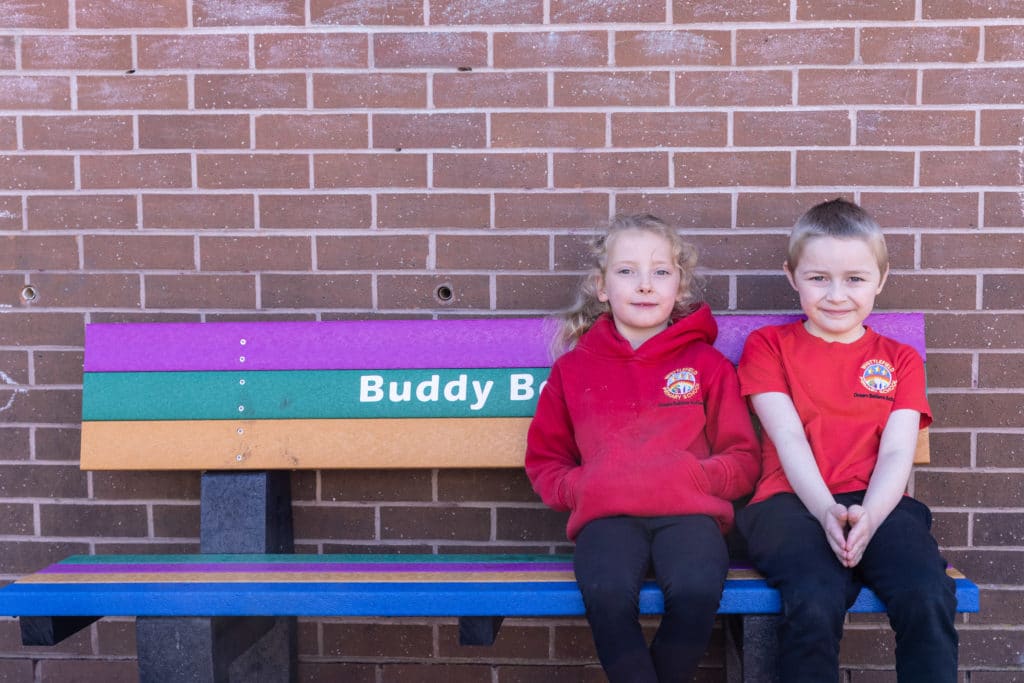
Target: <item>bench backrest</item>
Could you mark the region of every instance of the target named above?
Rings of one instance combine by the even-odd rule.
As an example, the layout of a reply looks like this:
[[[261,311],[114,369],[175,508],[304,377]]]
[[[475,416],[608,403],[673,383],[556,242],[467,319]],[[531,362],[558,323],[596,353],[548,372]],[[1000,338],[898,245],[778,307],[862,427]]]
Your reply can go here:
[[[90,324],[86,327],[81,467],[92,470],[235,470],[382,468],[522,467],[526,432],[550,364],[548,348],[553,322],[540,318],[491,318],[485,319],[288,322]],[[795,315],[718,315],[719,336],[715,346],[736,363],[748,333],[762,326],[792,321]],[[922,314],[875,314],[867,322],[876,330],[926,353]],[[915,462],[927,462],[927,440],[923,436]]]

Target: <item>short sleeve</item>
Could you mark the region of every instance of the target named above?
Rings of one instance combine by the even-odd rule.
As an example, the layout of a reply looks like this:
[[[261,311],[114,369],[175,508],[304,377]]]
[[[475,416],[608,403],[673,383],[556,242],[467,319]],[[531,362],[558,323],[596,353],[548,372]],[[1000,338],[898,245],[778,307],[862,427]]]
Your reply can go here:
[[[746,397],[757,394],[771,392],[791,393],[781,358],[780,339],[776,328],[762,328],[751,333],[747,339],[737,369],[741,394]]]

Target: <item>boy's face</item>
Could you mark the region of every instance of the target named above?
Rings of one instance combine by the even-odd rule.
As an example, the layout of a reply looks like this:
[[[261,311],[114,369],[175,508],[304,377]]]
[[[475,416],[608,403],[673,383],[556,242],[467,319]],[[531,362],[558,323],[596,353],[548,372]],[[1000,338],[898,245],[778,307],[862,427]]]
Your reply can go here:
[[[784,266],[789,281],[799,295],[801,307],[807,318],[805,325],[808,332],[827,341],[849,343],[861,337],[864,331],[862,323],[873,309],[875,298],[882,290],[887,273],[880,273],[875,254],[867,242],[860,239],[839,239],[831,237],[813,237],[805,244],[795,272]]]

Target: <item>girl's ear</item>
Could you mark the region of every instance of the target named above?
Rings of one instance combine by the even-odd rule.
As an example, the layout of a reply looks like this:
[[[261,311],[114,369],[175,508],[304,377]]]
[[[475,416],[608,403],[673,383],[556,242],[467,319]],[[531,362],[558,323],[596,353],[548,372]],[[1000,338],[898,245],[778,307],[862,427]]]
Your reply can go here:
[[[608,298],[606,290],[604,278],[601,273],[593,273],[591,276],[598,301],[604,303],[608,302]]]
[[[876,290],[876,296],[881,293],[887,280],[890,270],[887,265],[885,272],[883,272],[880,279],[879,284]]]

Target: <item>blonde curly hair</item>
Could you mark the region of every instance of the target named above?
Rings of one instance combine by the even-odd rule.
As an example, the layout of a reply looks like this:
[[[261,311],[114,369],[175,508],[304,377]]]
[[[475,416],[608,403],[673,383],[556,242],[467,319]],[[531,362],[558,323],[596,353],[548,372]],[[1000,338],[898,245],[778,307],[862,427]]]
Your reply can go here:
[[[592,265],[590,271],[583,279],[575,302],[561,317],[561,324],[551,344],[552,357],[557,357],[574,347],[580,338],[596,321],[602,314],[610,311],[609,303],[598,300],[598,292],[605,276],[609,250],[620,234],[631,231],[643,231],[662,237],[670,244],[674,262],[680,271],[680,281],[677,299],[672,315],[673,320],[691,313],[698,299],[697,290],[701,282],[696,274],[697,250],[693,245],[684,241],[676,230],[659,218],[650,214],[615,215],[605,231],[590,243]]]

